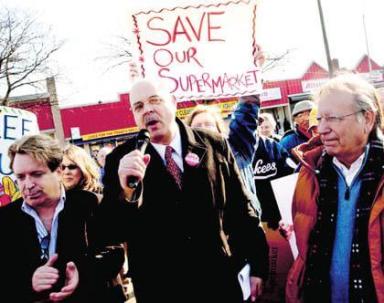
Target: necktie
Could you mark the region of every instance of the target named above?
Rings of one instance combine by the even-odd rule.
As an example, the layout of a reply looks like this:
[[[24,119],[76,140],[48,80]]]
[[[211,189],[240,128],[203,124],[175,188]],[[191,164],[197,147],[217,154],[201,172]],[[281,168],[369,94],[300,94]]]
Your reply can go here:
[[[43,238],[42,239],[40,243],[41,249],[41,259],[43,263],[46,263],[48,261],[49,257],[49,250],[50,236],[48,235]]]
[[[166,165],[167,170],[172,176],[177,185],[178,185],[179,189],[181,189],[182,181],[182,174],[181,170],[176,163],[172,157],[173,149],[171,146],[167,146],[166,149],[165,155]]]

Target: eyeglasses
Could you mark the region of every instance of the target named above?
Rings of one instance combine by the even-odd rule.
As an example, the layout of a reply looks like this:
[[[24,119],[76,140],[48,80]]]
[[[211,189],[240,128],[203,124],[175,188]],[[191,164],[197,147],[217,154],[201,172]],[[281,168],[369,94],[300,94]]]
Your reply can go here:
[[[62,163],[61,168],[63,171],[67,168],[70,170],[74,170],[78,168],[78,166],[74,164],[65,165],[63,164]]]
[[[293,117],[296,118],[303,118],[303,117],[307,118],[309,116],[310,112],[311,111],[303,111],[305,112],[298,113],[298,114]]]
[[[355,115],[364,111],[360,110],[349,114],[348,114],[340,116],[326,116],[322,117],[320,116],[316,117],[317,122],[320,123],[322,119],[328,123],[337,123],[342,121],[347,117]]]

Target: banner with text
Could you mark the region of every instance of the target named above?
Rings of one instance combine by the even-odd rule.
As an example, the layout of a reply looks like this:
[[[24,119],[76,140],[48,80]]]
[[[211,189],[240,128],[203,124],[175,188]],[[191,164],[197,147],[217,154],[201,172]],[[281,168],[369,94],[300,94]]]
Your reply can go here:
[[[37,134],[39,131],[36,115],[27,111],[9,107],[0,106],[0,207],[6,205],[20,197],[20,193],[17,187],[12,171],[9,166],[10,164],[10,160],[8,156],[8,148],[14,141],[25,135]]]
[[[260,73],[260,69],[256,66],[255,57],[257,51],[255,39],[256,5],[256,0],[240,0],[213,4],[179,7],[168,9],[141,11],[132,15],[134,31],[139,53],[140,73],[143,78],[160,78],[168,84],[171,93],[180,101],[199,99],[207,99],[248,95],[262,92]]]

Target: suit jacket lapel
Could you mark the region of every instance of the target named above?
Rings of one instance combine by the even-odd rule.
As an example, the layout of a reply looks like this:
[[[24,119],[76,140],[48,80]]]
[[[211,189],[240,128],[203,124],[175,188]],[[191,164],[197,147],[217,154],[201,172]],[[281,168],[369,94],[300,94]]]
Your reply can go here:
[[[25,253],[30,254],[30,258],[27,260],[33,260],[33,262],[39,262],[41,253],[35,222],[33,218],[25,213],[21,209],[21,202],[19,210],[18,208],[19,215],[14,219],[20,222],[15,222],[17,227],[20,232],[18,240],[25,248]]]
[[[193,132],[191,128],[186,126],[178,118],[177,121],[179,126],[182,144],[182,155],[184,171],[183,174],[183,189],[185,184],[188,184],[189,180],[193,180],[195,178],[194,174],[199,171],[205,167],[206,147],[198,142],[195,137],[197,134]],[[147,169],[146,176],[153,176],[148,178],[148,182],[152,182],[153,178],[161,183],[175,185],[172,176],[167,172],[166,167],[163,160],[156,150],[152,145],[148,145],[146,152],[151,155],[151,159]],[[194,154],[199,158],[199,162],[196,166],[192,166],[186,162],[185,158],[189,153]]]
[[[187,126],[185,126],[182,122],[178,120],[180,131],[182,143],[184,172],[183,173],[183,189],[189,185],[189,184],[193,186],[193,180],[200,175],[201,170],[206,168],[206,158],[207,150],[205,146],[197,142],[196,138],[197,134],[193,132],[191,128]],[[198,163],[195,165],[187,162],[186,158],[189,154],[196,155],[198,159]]]

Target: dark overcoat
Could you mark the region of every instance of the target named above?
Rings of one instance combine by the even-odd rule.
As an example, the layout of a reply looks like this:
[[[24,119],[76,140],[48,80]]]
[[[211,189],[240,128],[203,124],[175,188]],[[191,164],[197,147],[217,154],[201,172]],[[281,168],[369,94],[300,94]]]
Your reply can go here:
[[[38,301],[48,294],[44,293],[35,293],[32,289],[32,277],[35,270],[42,265],[41,256],[41,251],[34,219],[29,215],[22,211],[21,207],[23,202],[22,198],[0,209],[0,302],[18,302],[26,303]],[[65,267],[68,261],[74,261],[80,273],[80,282],[77,290],[70,299],[64,302],[86,302],[85,297],[89,291],[86,277],[89,273],[87,257],[88,249],[88,229],[97,205],[97,198],[94,194],[84,191],[77,190],[66,192],[66,198],[63,210],[59,213],[59,220],[56,250],[59,259],[54,264],[60,271],[63,278],[65,274]],[[58,289],[63,285],[57,285]]]
[[[120,159],[135,148],[135,138],[118,147],[107,157],[104,181],[104,198],[101,204],[101,220],[99,235],[111,244],[125,240],[128,244],[129,271],[132,277],[138,303],[149,302],[196,302],[200,300],[218,302],[241,302],[241,295],[237,280],[237,273],[247,260],[251,265],[251,271],[253,275],[266,278],[268,263],[268,250],[263,230],[259,227],[259,219],[251,204],[250,196],[246,190],[233,156],[226,141],[221,136],[188,127],[178,120],[182,144],[182,154],[184,167],[181,190],[179,190],[171,176],[167,171],[164,162],[152,145],[148,145],[146,152],[151,156],[143,182],[142,204],[129,203],[124,200],[117,173]],[[184,160],[189,153],[197,155],[199,162],[196,166]]]

